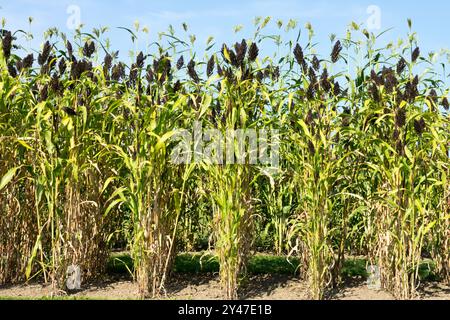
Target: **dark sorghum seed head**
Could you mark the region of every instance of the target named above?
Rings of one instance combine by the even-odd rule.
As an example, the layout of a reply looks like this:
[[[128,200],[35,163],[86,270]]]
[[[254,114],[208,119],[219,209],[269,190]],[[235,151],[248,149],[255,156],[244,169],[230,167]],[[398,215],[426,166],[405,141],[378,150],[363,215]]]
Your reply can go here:
[[[182,56],[181,55],[176,64],[177,69],[180,70],[184,65],[184,57]]]
[[[245,68],[245,70],[243,72],[242,79],[244,80],[248,80],[253,78],[253,74],[252,76],[250,68]]]
[[[333,92],[336,97],[340,95],[341,94],[341,90],[339,82],[336,81],[334,84]]]
[[[324,90],[328,93],[330,92],[331,88],[331,84],[329,80],[328,79],[328,72],[326,68],[325,68],[322,73],[321,78],[321,85]]]
[[[256,77],[258,81],[262,81],[264,78],[264,74],[262,73],[264,72],[258,71],[256,75]]]
[[[190,61],[187,66],[188,72],[188,74],[193,81],[197,83],[200,81],[200,80],[196,71],[195,70],[195,64],[194,60],[190,60]]]
[[[8,71],[11,77],[16,78],[18,74],[15,66],[11,63],[6,67],[8,67]]]
[[[396,126],[393,133],[393,140],[396,141],[398,140],[400,136],[400,132],[398,128]]]
[[[399,75],[403,72],[405,68],[407,63],[405,59],[402,57],[401,57],[397,65],[397,72]]]
[[[177,80],[173,87],[174,92],[178,92],[181,88],[181,84],[180,80]]]
[[[19,59],[16,63],[16,65],[15,65],[17,70],[19,71],[17,72],[21,72],[23,68],[23,64],[22,60]]]
[[[58,76],[56,75],[54,75],[51,80],[50,82],[50,86],[51,90],[59,96],[61,96],[64,91],[64,87],[63,86],[59,80]]]
[[[375,84],[379,86],[384,85],[384,83],[383,78],[378,75],[375,71],[376,70],[372,70],[371,73],[371,79]]]
[[[142,68],[144,65],[145,58],[143,52],[141,51],[136,58],[136,65],[138,68]]]
[[[315,154],[316,150],[314,145],[313,142],[309,141],[308,144],[308,149],[310,153],[311,154]]]
[[[298,64],[301,65],[304,63],[304,54],[302,49],[300,45],[297,43],[294,49],[294,56]]]
[[[312,60],[312,65],[314,69],[314,70],[319,71],[320,69],[320,60],[316,57],[318,56],[314,56]]]
[[[308,71],[308,76],[310,80],[310,82],[314,84],[317,83],[317,78],[314,70],[311,66]]]
[[[398,82],[394,74],[395,73],[388,73],[385,78],[385,88],[387,93],[392,93],[394,90],[398,83]]]
[[[248,54],[248,59],[250,62],[254,62],[257,58],[259,53],[259,50],[255,42],[253,42],[250,46]]]
[[[72,45],[70,41],[67,41],[66,45],[68,56],[70,60],[74,60],[72,59],[73,57],[73,49]]]
[[[95,51],[95,45],[93,41],[89,42],[86,42],[83,48],[83,55],[88,58],[90,58]]]
[[[38,62],[40,66],[44,65],[47,61],[49,57],[51,49],[51,45],[49,41],[46,41],[43,48],[42,53],[40,53],[38,57]]]
[[[395,122],[396,126],[400,128],[404,126],[405,126],[406,122],[406,110],[403,108],[397,108],[395,118]]]
[[[11,33],[12,32],[8,31],[3,35],[2,44],[2,46],[5,59],[8,60],[8,57],[9,59],[11,53],[12,43],[13,38]]]
[[[52,71],[56,64],[57,59],[55,55],[50,55],[48,59],[48,62],[47,62],[49,70]]]
[[[67,107],[63,107],[62,109],[67,115],[72,116],[76,116],[77,114],[77,113],[73,108]]]
[[[280,70],[279,66],[276,66],[274,69],[273,67],[272,76],[274,80],[278,80],[280,76]]]
[[[235,84],[236,82],[236,78],[231,68],[226,68],[224,72],[225,76],[229,82]]]
[[[83,55],[88,58],[90,57],[89,43],[87,42],[85,42],[83,49]]]
[[[40,93],[40,102],[42,102],[46,100],[47,100],[48,96],[48,87],[49,86],[45,85],[41,88]]]
[[[437,93],[435,89],[432,89],[430,92],[428,97],[431,102],[437,103]]]
[[[333,63],[335,63],[339,60],[340,54],[342,50],[342,46],[340,41],[338,40],[334,46],[331,55],[331,59]]]
[[[308,126],[309,125],[313,124],[314,120],[314,116],[312,110],[309,110],[306,117],[305,122]]]
[[[314,99],[315,93],[315,86],[311,83],[310,83],[307,90],[306,95],[307,99]]]
[[[416,62],[420,55],[420,48],[418,47],[416,47],[414,51],[413,50],[411,58],[412,62]]]
[[[25,69],[31,68],[33,64],[34,60],[34,58],[33,54],[28,54],[24,59],[23,57],[22,63],[22,67]]]
[[[151,67],[149,65],[147,68],[146,78],[149,83],[153,82],[154,78],[154,75]]]
[[[125,74],[125,69],[123,63],[120,62],[113,67],[111,76],[112,80],[117,81],[118,81],[122,78],[124,78]]]
[[[418,120],[414,120],[414,128],[416,133],[420,136],[422,135],[426,128],[426,123],[424,119],[422,118]]]
[[[403,143],[401,139],[399,139],[396,144],[396,148],[397,152],[400,156],[404,156],[405,152]]]
[[[222,77],[223,75],[224,74],[222,69],[220,65],[218,63],[217,67],[217,71],[218,75]]]
[[[133,85],[136,84],[138,73],[138,68],[136,64],[132,64],[131,69],[130,67],[129,80],[129,84]]]
[[[229,50],[228,52],[230,59],[231,64],[236,67],[240,66],[239,65],[239,62],[236,55],[233,50]]]
[[[449,102],[447,97],[444,97],[442,100],[442,105],[447,112],[449,109]]]
[[[89,45],[89,52],[92,57],[92,54],[95,52],[96,48],[95,44],[92,40]]]
[[[405,93],[403,98],[407,100],[411,103],[415,101],[415,99],[418,95],[418,88],[417,88],[419,80],[417,74],[414,79],[411,81],[406,83],[405,88]]]
[[[213,73],[215,65],[214,56],[211,56],[209,60],[208,59],[207,68],[206,72],[208,77],[212,77],[211,76]]]
[[[236,56],[237,64],[238,66],[242,66],[243,63],[247,52],[247,44],[244,38],[239,45],[239,43],[237,43],[235,44]]]
[[[380,102],[381,100],[380,94],[378,89],[376,85],[374,84],[372,84],[369,89],[372,99],[376,102]]]
[[[104,70],[108,71],[111,69],[112,63],[113,58],[112,57],[109,53],[105,55],[103,64]]]

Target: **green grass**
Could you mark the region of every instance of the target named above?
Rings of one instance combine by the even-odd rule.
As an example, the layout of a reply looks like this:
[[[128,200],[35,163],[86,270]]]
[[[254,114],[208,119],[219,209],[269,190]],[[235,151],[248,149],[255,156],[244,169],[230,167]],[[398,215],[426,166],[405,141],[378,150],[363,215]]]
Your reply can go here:
[[[299,259],[295,257],[278,256],[267,254],[257,254],[251,257],[247,265],[247,272],[252,275],[270,274],[293,275],[298,275]],[[217,256],[209,253],[181,253],[176,256],[172,272],[183,274],[214,273],[219,272],[220,266]],[[365,279],[368,275],[366,270],[367,260],[358,256],[357,258],[347,258],[342,269],[342,276],[345,278],[361,278]],[[126,274],[133,269],[133,261],[127,252],[112,254],[107,267],[108,274]],[[435,281],[439,280],[434,271],[435,267],[435,263],[430,260],[424,260],[421,264],[419,270],[419,276],[422,281]]]

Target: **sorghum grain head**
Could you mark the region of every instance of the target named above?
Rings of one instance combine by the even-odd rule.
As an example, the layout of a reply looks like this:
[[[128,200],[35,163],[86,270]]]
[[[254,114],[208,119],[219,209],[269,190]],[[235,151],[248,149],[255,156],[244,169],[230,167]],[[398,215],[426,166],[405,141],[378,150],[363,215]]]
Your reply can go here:
[[[151,67],[149,65],[147,68],[146,78],[149,84],[150,83],[154,81],[154,75]]]
[[[444,109],[448,111],[449,109],[449,102],[447,97],[444,97],[442,100],[442,105],[444,108]]]
[[[276,66],[274,69],[273,67],[272,76],[275,81],[279,79],[280,75],[280,70],[279,66]]]
[[[298,64],[301,65],[304,63],[304,54],[302,49],[300,45],[297,43],[294,49],[294,56]]]
[[[177,69],[180,70],[184,65],[184,57],[182,56],[181,55],[176,64]]]
[[[68,56],[70,60],[73,60],[73,49],[72,45],[70,41],[67,41],[66,45]]]
[[[400,132],[398,128],[396,126],[393,133],[393,140],[396,141],[398,140],[400,136]]]
[[[380,102],[381,100],[380,94],[378,89],[376,85],[374,84],[372,84],[369,89],[372,99],[376,102]]]
[[[213,73],[215,65],[214,56],[211,56],[209,60],[208,61],[207,66],[207,70],[206,72],[208,77],[212,77],[211,76]]]
[[[384,85],[384,83],[383,78],[378,75],[375,71],[376,70],[372,70],[371,73],[371,79],[375,84],[379,86]]]
[[[117,81],[118,81],[125,76],[125,69],[123,63],[120,62],[113,67],[111,76],[112,80]]]
[[[173,87],[173,90],[175,93],[179,91],[181,88],[182,87],[181,84],[180,80],[177,80]]]
[[[310,83],[307,90],[306,95],[307,99],[312,100],[310,99],[314,99],[315,93],[315,88],[314,84]]]
[[[342,50],[342,46],[340,41],[338,40],[334,46],[331,55],[331,60],[334,64],[335,63],[339,60],[340,54]]]
[[[396,126],[400,128],[404,126],[405,126],[406,122],[406,110],[403,108],[397,108],[395,118],[395,122]]]
[[[241,43],[236,43],[235,47],[236,53],[237,66],[242,66],[243,63],[246,55],[247,53],[247,44],[245,40],[246,39],[242,39]]]
[[[397,152],[400,156],[404,156],[405,152],[403,143],[401,139],[399,139],[396,144],[396,148]]]
[[[311,154],[315,154],[316,150],[314,145],[310,140],[308,143],[308,149],[310,153]]]
[[[2,41],[2,45],[4,56],[7,61],[9,57],[10,57],[12,45],[12,41],[13,39],[12,35],[10,31],[7,31],[4,35]]]
[[[412,54],[411,58],[412,62],[416,62],[417,60],[420,56],[420,48],[418,47],[416,47],[412,53]]]
[[[426,128],[426,124],[424,119],[422,118],[418,120],[414,120],[414,128],[416,133],[420,136],[422,135]]]
[[[51,49],[51,45],[49,41],[46,41],[43,48],[42,53],[40,53],[38,57],[38,62],[40,66],[44,65],[47,61],[49,57]]]
[[[250,46],[248,54],[248,59],[250,62],[254,62],[257,58],[259,53],[259,50],[255,42],[253,42]]]
[[[196,71],[195,70],[195,64],[194,60],[190,60],[190,61],[187,66],[188,72],[188,74],[193,81],[197,83],[200,81],[200,80]]]
[[[83,48],[83,55],[88,58],[90,58],[95,51],[95,45],[93,41],[89,42],[86,42]]]
[[[329,80],[328,79],[328,72],[326,68],[325,68],[322,73],[321,78],[321,85],[325,92],[329,93],[331,90],[331,84]]]
[[[11,63],[7,65],[8,71],[11,77],[16,78],[18,74],[15,66]]]
[[[312,65],[314,69],[314,70],[319,71],[320,69],[320,60],[316,57],[318,56],[314,56],[312,61]]]
[[[339,82],[336,81],[334,84],[333,92],[336,97],[340,95],[341,94],[341,90]]]
[[[109,53],[105,55],[103,65],[105,71],[109,71],[111,68],[112,64],[112,60],[113,60],[111,55]]]
[[[33,64],[34,60],[34,58],[33,54],[28,54],[22,61],[22,67],[25,69],[31,68]]]
[[[314,70],[313,67],[310,67],[308,71],[308,75],[311,83],[316,84],[317,82],[317,78]]]
[[[145,58],[143,52],[141,51],[136,58],[136,65],[138,68],[142,68],[144,65]]]
[[[15,65],[17,70],[19,71],[17,72],[21,72],[23,68],[23,64],[22,60],[19,59],[16,63],[16,65]]]
[[[73,108],[67,107],[63,107],[62,109],[67,115],[72,116],[76,116],[77,114],[77,113]]]
[[[402,57],[401,57],[397,65],[397,72],[399,75],[403,72],[405,68],[407,63],[405,59]]]
[[[217,71],[218,75],[222,77],[223,75],[224,74],[222,69],[220,65],[218,63],[217,67]]]

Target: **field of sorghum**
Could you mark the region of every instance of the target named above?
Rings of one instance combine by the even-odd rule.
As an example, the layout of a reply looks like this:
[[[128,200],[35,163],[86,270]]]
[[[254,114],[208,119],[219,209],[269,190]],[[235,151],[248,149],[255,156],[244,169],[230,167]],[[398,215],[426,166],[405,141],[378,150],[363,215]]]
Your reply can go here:
[[[413,298],[418,282],[419,265],[424,258],[432,259],[441,281],[450,282],[450,262],[449,113],[447,64],[436,64],[434,55],[422,55],[412,30],[404,41],[377,47],[377,36],[352,23],[345,38],[331,37],[330,52],[316,52],[312,27],[307,26],[296,40],[263,34],[269,19],[257,19],[254,38],[231,44],[217,45],[211,40],[200,56],[187,35],[179,37],[169,28],[146,52],[133,52],[133,64],[124,64],[105,39],[107,29],[97,29],[90,33],[77,32],[72,39],[52,28],[38,53],[25,52],[19,42],[22,32],[1,31],[0,61],[0,284],[19,283],[37,277],[52,284],[56,291],[64,288],[67,267],[81,265],[83,281],[93,280],[104,272],[111,249],[128,249],[133,259],[133,274],[143,298],[158,296],[169,279],[175,253],[210,248],[219,256],[221,284],[228,298],[234,299],[249,256],[259,249],[300,257],[300,275],[308,281],[311,299],[322,299],[326,290],[340,284],[340,272],[347,255],[362,255],[380,268],[382,286],[401,299]],[[272,130],[277,133],[279,166],[245,163],[198,161],[176,164],[170,159],[178,144],[174,138],[181,129],[190,129],[199,122],[204,130]],[[286,54],[262,56],[262,45],[271,41]],[[139,41],[135,31],[127,29],[133,42]],[[231,143],[232,154],[241,152]],[[291,21],[286,28],[298,28]]]

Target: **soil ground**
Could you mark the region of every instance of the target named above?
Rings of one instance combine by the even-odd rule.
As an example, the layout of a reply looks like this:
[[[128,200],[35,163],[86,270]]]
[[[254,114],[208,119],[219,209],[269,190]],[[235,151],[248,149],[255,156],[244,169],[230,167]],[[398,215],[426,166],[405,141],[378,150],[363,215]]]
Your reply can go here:
[[[307,286],[305,282],[294,277],[282,275],[260,275],[249,277],[243,284],[240,294],[241,299],[258,300],[302,300],[307,299]],[[224,298],[217,275],[213,274],[201,274],[197,275],[187,274],[175,274],[166,288],[166,295],[161,298],[172,299],[215,300]],[[76,299],[137,299],[137,286],[127,277],[122,277],[114,276],[114,277],[83,286],[82,290],[69,296]],[[390,293],[368,289],[364,280],[351,280],[329,294],[327,299],[340,300],[381,300],[394,299]],[[51,287],[36,283],[32,284],[0,287],[0,297],[20,299],[37,299],[51,296]],[[450,287],[439,283],[428,282],[421,285],[418,291],[418,299],[450,300]],[[67,292],[61,294],[67,297]]]

